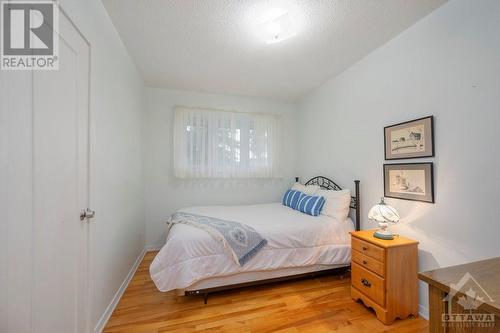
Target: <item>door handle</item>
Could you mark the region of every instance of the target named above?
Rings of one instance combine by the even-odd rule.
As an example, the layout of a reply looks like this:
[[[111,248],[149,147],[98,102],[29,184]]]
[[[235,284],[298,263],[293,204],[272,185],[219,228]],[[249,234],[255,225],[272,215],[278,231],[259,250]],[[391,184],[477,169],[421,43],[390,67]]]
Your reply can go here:
[[[81,210],[80,216],[80,220],[82,221],[86,219],[90,219],[95,217],[95,211],[91,210],[88,208],[82,211]]]

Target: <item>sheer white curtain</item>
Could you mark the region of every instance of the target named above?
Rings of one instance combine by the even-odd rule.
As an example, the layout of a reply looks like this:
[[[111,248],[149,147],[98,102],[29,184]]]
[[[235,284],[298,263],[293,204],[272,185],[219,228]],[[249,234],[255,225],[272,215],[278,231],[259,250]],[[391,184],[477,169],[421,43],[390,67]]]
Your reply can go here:
[[[176,107],[174,125],[174,168],[176,177],[183,178],[268,178],[280,176],[279,171],[280,128],[281,120],[280,116],[238,112],[222,111],[196,108]]]

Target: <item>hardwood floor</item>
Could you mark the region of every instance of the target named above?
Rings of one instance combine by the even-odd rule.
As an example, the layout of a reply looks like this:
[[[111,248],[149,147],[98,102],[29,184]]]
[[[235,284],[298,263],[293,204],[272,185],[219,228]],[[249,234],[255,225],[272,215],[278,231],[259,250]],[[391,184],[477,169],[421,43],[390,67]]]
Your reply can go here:
[[[428,332],[428,321],[412,318],[398,321],[387,327],[377,320],[373,312],[351,299],[349,277],[342,280],[337,276],[325,276],[286,282],[218,293],[209,296],[208,304],[204,305],[201,297],[192,297],[176,296],[174,292],[162,293],[157,290],[149,276],[149,266],[157,252],[148,252],[105,328],[104,332],[273,332],[287,333],[300,332],[374,333],[381,332],[420,333]]]

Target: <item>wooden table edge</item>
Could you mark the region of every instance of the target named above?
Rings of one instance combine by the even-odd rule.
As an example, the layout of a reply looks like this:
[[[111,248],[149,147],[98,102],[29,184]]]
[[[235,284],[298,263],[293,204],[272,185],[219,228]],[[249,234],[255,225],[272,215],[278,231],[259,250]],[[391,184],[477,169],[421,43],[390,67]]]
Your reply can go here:
[[[419,272],[418,274],[418,278],[423,281],[427,283],[428,285],[436,288],[446,293],[450,293],[451,289],[450,286],[446,285],[435,280],[434,280],[426,275],[424,275],[428,272]],[[500,309],[485,302],[478,307],[478,309],[485,310],[495,314],[496,315],[500,316]],[[455,289],[457,297],[458,296],[467,296],[466,294],[461,291]]]

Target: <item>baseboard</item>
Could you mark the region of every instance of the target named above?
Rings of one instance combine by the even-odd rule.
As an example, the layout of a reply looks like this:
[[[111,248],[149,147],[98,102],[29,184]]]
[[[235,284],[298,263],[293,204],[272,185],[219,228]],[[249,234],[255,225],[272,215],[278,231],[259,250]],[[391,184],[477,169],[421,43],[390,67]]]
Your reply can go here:
[[[96,325],[94,329],[94,333],[101,333],[107,323],[118,303],[129,284],[133,277],[138,267],[142,261],[145,255],[148,250],[144,249],[140,254],[123,282],[120,287],[115,294],[111,302],[106,309]]]
[[[145,248],[146,251],[156,251],[160,250],[163,246],[165,244],[154,244],[150,245],[147,245]]]
[[[420,304],[419,305],[419,316],[420,316],[427,320],[429,319],[429,309],[426,307]]]

